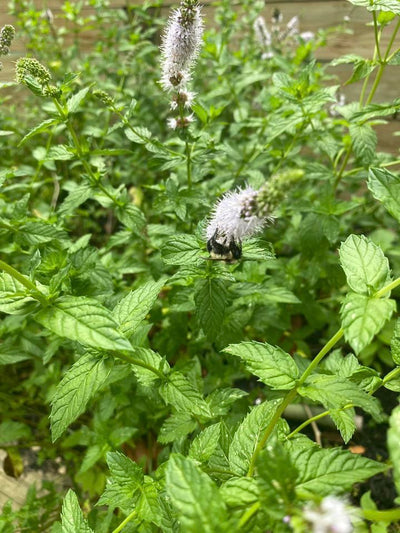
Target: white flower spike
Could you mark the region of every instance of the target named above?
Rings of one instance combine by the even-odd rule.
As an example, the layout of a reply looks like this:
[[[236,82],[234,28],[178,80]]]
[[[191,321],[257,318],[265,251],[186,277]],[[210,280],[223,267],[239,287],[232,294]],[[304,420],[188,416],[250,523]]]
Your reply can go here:
[[[304,517],[312,527],[312,533],[351,533],[354,529],[352,525],[349,513],[344,502],[339,498],[332,496],[328,496],[323,499],[319,507],[309,506],[304,509]]]
[[[257,198],[258,192],[250,187],[228,192],[221,198],[214,208],[213,213],[206,230],[207,246],[211,258],[225,260],[239,259],[241,256],[241,246],[242,240],[252,236],[263,228],[269,217],[261,217],[258,213]]]
[[[173,11],[162,39],[162,43],[161,47],[162,57],[161,61],[162,71],[161,84],[166,91],[184,89],[191,78],[191,69],[200,52],[203,30],[203,24],[200,7],[197,3],[189,0],[183,0],[179,8]]]

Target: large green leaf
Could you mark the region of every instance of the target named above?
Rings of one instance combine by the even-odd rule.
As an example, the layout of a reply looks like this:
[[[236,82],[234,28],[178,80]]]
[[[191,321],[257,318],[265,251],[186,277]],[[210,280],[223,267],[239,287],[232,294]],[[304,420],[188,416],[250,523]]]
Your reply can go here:
[[[339,449],[322,449],[316,446],[304,448],[300,448],[293,442],[289,442],[287,447],[289,451],[290,459],[293,465],[299,473],[296,482],[296,490],[301,493],[312,493],[320,497],[338,493],[350,490],[353,484],[359,482],[363,481],[374,475],[387,469],[387,466],[361,456],[350,452]]]
[[[201,262],[199,255],[200,251],[201,251],[197,240],[193,235],[187,234],[179,234],[167,240],[161,251],[163,260],[166,264],[181,265],[179,266],[188,265],[195,265]]]
[[[387,320],[389,320],[396,308],[396,302],[391,299],[382,299],[372,298],[360,294],[350,293],[347,294],[340,311],[345,338],[349,343],[357,354],[367,346],[369,345],[373,338],[382,328]]]
[[[130,292],[120,300],[113,310],[113,317],[118,322],[121,333],[128,337],[133,334],[138,325],[143,321],[155,302],[159,293],[165,282],[163,279],[156,282],[150,280],[140,287]]]
[[[179,372],[173,372],[168,376],[168,380],[162,384],[159,390],[160,393],[165,402],[172,405],[177,411],[189,413],[196,415],[202,415],[207,417],[212,416],[208,405],[201,394],[193,386],[185,376]]]
[[[372,168],[369,170],[368,187],[376,199],[382,202],[385,207],[393,217],[395,217],[400,223],[400,177],[394,174],[388,170],[383,168]]]
[[[132,351],[132,347],[128,340],[117,331],[118,325],[112,317],[111,311],[104,307],[95,299],[84,297],[63,296],[56,300],[54,304],[47,307],[40,311],[34,318],[44,326],[58,335],[64,337],[77,341],[84,345],[99,349],[110,350],[127,350]]]
[[[371,11],[375,11],[379,10],[384,11],[388,11],[400,15],[400,4],[399,0],[348,0],[354,5],[364,7]]]
[[[257,480],[253,477],[241,477],[237,478],[232,478],[223,484],[220,488],[220,493],[226,504],[230,507],[238,507],[240,506],[247,507],[256,502],[259,498],[259,489],[257,484]]]
[[[179,512],[179,519],[181,526],[181,531],[187,533],[214,533],[227,531],[227,515],[225,505],[217,487],[207,474],[201,471],[192,460],[173,453],[170,457],[166,471],[166,490],[171,502]]]
[[[253,408],[241,423],[237,429],[232,440],[229,450],[229,462],[231,470],[239,476],[246,475],[249,469],[252,458],[261,436],[272,418],[281,400],[265,402]]]
[[[70,488],[65,497],[63,503],[61,515],[61,533],[93,533],[92,529],[88,525],[86,520],[85,520],[76,495]]]
[[[81,414],[85,411],[87,404],[103,384],[110,373],[111,367],[102,357],[89,353],[83,356],[71,367],[57,387],[54,395],[52,399],[52,407],[50,417],[53,442],[59,438],[68,426]]]
[[[376,154],[377,136],[371,125],[364,123],[360,124],[354,123],[349,126],[350,135],[352,139],[354,152],[357,158],[361,161],[363,165],[368,165],[374,158]]]
[[[375,244],[364,236],[350,235],[342,244],[339,251],[341,265],[346,275],[348,284],[353,291],[363,295],[373,294],[384,286],[390,279],[390,275],[389,264],[380,247]]]
[[[148,387],[153,385],[156,380],[160,378],[159,373],[167,374],[169,371],[169,366],[165,359],[160,356],[159,354],[148,348],[136,347],[134,349],[134,354],[132,358],[132,369],[139,383]]]
[[[202,463],[208,460],[214,452],[217,446],[219,439],[221,430],[220,423],[216,423],[206,428],[198,435],[196,437],[191,444],[189,451],[189,457],[193,459]]]
[[[397,319],[393,334],[391,341],[391,350],[393,361],[397,364],[395,365],[400,365],[400,318],[398,319]]]
[[[393,475],[398,495],[400,496],[400,405],[393,410],[389,420],[389,427],[387,439],[388,447],[393,468]]]
[[[19,314],[23,313],[27,303],[35,300],[32,297],[28,296],[26,287],[17,281],[11,276],[4,272],[0,272],[0,312],[8,314]]]
[[[242,342],[242,343],[231,345],[224,349],[227,353],[240,357],[245,364],[247,370],[260,378],[260,380],[274,389],[292,389],[294,386],[299,373],[298,368],[291,356],[285,352],[280,347],[276,347],[266,343],[250,342]]]
[[[305,385],[301,386],[298,390],[299,394],[312,400],[320,402],[328,409],[339,409],[347,405],[352,404],[361,407],[378,419],[381,415],[381,410],[378,400],[359,388],[358,385],[347,379],[333,375],[315,374],[308,378]]]
[[[201,327],[206,335],[210,340],[214,340],[220,332],[224,316],[228,298],[226,283],[222,279],[208,278],[200,281],[197,287],[195,295],[196,311],[197,318]]]

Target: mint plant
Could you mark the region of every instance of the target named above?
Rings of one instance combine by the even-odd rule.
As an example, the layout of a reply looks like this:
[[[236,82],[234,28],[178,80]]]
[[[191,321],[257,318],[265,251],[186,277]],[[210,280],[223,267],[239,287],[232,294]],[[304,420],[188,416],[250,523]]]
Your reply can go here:
[[[203,21],[201,7],[193,0],[183,0],[166,23],[157,3],[112,11],[103,0],[63,4],[60,13],[41,12],[28,0],[11,1],[17,34],[25,38],[30,54],[16,61],[16,84],[5,84],[19,105],[1,96],[3,130],[0,169],[0,363],[5,369],[2,391],[0,441],[11,463],[20,461],[23,449],[39,445],[38,464],[60,458],[67,470],[61,487],[47,483],[45,494],[31,489],[25,506],[15,511],[7,504],[0,519],[0,531],[105,532],[135,531],[196,532],[306,532],[397,531],[399,520],[399,461],[400,321],[398,317],[400,189],[396,155],[378,151],[375,126],[399,111],[399,101],[375,103],[386,66],[399,63],[396,39],[400,25],[399,2],[387,0],[350,0],[370,11],[374,48],[371,59],[348,54],[332,62],[354,64],[350,83],[361,81],[359,101],[346,104],[322,65],[313,58],[314,51],[324,44],[324,33],[300,32],[298,17],[281,26],[282,15],[275,11],[270,25],[260,16],[265,3],[244,1],[238,15],[226,0],[217,1],[214,21]],[[376,431],[380,436],[378,454],[364,446],[366,454],[352,453],[353,443]],[[80,38],[92,24],[101,30],[101,38],[87,54],[80,49]],[[382,503],[372,480],[384,479],[391,497]],[[4,57],[12,44],[13,28],[0,31]],[[64,19],[71,21],[74,46],[67,50],[68,33],[59,28]],[[289,409],[304,406],[306,414],[292,420]],[[327,419],[335,427],[335,437],[321,429]],[[385,49],[382,45],[382,32],[392,31]],[[356,415],[364,417],[364,428],[357,428]],[[85,19],[83,6],[91,6],[92,14]]]

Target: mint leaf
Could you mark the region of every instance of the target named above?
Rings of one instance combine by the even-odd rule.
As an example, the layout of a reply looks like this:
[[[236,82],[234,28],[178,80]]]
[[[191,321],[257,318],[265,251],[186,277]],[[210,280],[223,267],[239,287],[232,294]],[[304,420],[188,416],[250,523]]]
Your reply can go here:
[[[400,15],[400,6],[398,0],[349,0],[353,5],[365,7],[370,11],[375,11],[379,10],[384,11],[388,11]]]
[[[127,350],[132,351],[132,347],[128,340],[117,331],[118,325],[112,317],[112,313],[104,307],[95,299],[84,297],[63,296],[57,299],[53,305],[47,307],[39,312],[35,317],[38,322],[61,337],[65,337],[79,342],[84,345],[99,349],[112,350]]]
[[[162,444],[167,444],[174,441],[184,437],[195,430],[197,426],[197,422],[193,419],[191,415],[187,413],[178,412],[171,415],[163,424],[160,429],[158,437],[158,441]]]
[[[358,355],[365,347],[369,345],[373,338],[382,328],[387,320],[389,320],[396,309],[396,302],[391,299],[383,299],[371,298],[360,294],[351,293],[347,294],[340,311],[345,337],[354,350]]]
[[[200,263],[201,259],[199,255],[201,250],[197,240],[193,235],[187,234],[178,234],[167,241],[161,250],[162,258],[166,264],[179,265],[181,266],[186,265],[195,265]]]
[[[17,281],[11,276],[4,272],[0,272],[0,312],[8,314],[19,314],[23,313],[27,303],[35,300],[32,297],[28,296],[26,287]]]
[[[166,474],[166,491],[173,505],[179,512],[179,519],[182,531],[186,533],[211,533],[228,531],[227,524],[227,515],[225,505],[217,487],[207,474],[201,471],[192,460],[176,454],[172,454],[169,459]]]
[[[227,289],[224,280],[212,278],[208,278],[199,282],[195,295],[196,310],[198,322],[209,340],[214,340],[220,332],[225,313],[228,297]]]
[[[349,404],[353,404],[362,408],[379,420],[381,416],[381,410],[379,402],[376,398],[371,396],[359,388],[358,385],[347,379],[332,375],[314,374],[307,379],[306,384],[298,389],[299,394],[312,400],[320,402],[328,409],[339,409]]]
[[[360,294],[367,295],[373,294],[390,281],[390,275],[389,264],[380,247],[375,244],[364,236],[350,235],[342,244],[339,251],[341,265],[346,275],[348,284],[352,290]]]
[[[259,440],[274,414],[276,409],[280,402],[280,400],[265,402],[253,408],[240,424],[233,437],[229,450],[229,462],[231,470],[236,474],[240,476],[247,474],[253,455]]]
[[[354,433],[356,429],[356,425],[354,420],[355,416],[355,411],[351,408],[346,410],[336,409],[331,409],[329,415],[342,436],[344,443],[348,443]]]
[[[111,366],[101,357],[88,353],[83,356],[71,367],[57,387],[54,395],[52,399],[52,407],[50,416],[52,436],[53,442],[58,439],[68,426],[81,414],[85,411],[87,403],[96,393],[106,380],[111,370]]]
[[[268,385],[273,389],[281,389],[288,390],[293,388],[296,382],[299,372],[298,368],[291,356],[285,352],[280,347],[276,347],[266,343],[263,344],[255,342],[244,342],[234,345],[230,345],[223,350],[233,355],[240,357],[245,364],[247,370],[259,377],[262,382]]]
[[[387,438],[388,449],[390,454],[391,461],[393,466],[393,475],[398,495],[400,496],[400,428],[400,405],[393,410],[389,420],[389,428]]]
[[[391,341],[391,350],[393,361],[394,361],[396,365],[400,365],[400,319],[397,319],[393,334]]]
[[[377,136],[371,125],[366,123],[358,124],[352,124],[349,125],[349,130],[353,143],[353,148],[355,156],[361,161],[363,165],[367,165],[375,158],[377,141]]]
[[[211,456],[214,452],[218,444],[220,436],[221,429],[220,422],[207,427],[198,435],[196,437],[191,444],[188,455],[191,458],[201,463],[206,462]]]
[[[65,496],[63,503],[61,515],[61,529],[62,533],[93,533],[92,529],[88,526],[87,522],[84,518],[82,511],[80,508],[76,494],[70,489]]]
[[[75,113],[78,109],[81,103],[86,96],[90,88],[91,87],[85,87],[69,98],[67,102],[67,108],[69,113]]]
[[[150,281],[145,283],[138,288],[130,292],[120,300],[113,310],[113,317],[119,324],[119,331],[125,336],[130,337],[149,312],[157,298],[158,295],[165,282],[163,279],[156,282]]]
[[[166,403],[171,405],[178,411],[209,417],[211,416],[210,410],[202,395],[198,392],[184,375],[179,372],[174,372],[169,375],[167,381],[161,385],[159,390],[160,394]]]
[[[249,506],[256,502],[259,498],[259,489],[256,478],[250,477],[240,477],[238,478],[233,478],[224,483],[220,488],[220,493],[225,503],[230,507]]]
[[[132,362],[132,369],[139,383],[147,387],[152,386],[157,379],[161,377],[151,369],[167,374],[169,371],[169,365],[160,355],[152,350],[147,348],[135,347],[134,350],[134,354],[133,358],[139,362],[136,364]]]
[[[374,197],[382,203],[392,216],[400,222],[400,177],[394,174],[388,170],[383,168],[369,168],[368,187]]]
[[[295,443],[288,442],[288,449],[291,461],[293,465],[299,473],[296,482],[296,490],[300,493],[306,492],[314,494],[320,497],[338,493],[350,490],[353,484],[359,482],[363,481],[374,475],[387,469],[386,465],[384,465],[356,454],[339,449],[322,449],[315,446],[299,449]]]

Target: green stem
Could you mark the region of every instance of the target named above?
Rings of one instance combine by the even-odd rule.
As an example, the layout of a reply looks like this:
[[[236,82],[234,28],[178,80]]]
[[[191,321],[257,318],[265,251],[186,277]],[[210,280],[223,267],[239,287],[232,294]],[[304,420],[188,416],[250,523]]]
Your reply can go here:
[[[394,522],[400,520],[400,508],[394,508],[396,509],[382,510],[362,510],[363,516],[368,520],[379,522]]]
[[[192,149],[190,143],[187,141],[185,141],[186,164],[187,172],[187,179],[189,192],[191,190],[192,186],[192,176],[191,169],[192,165],[191,160],[191,153]]]
[[[258,510],[259,509],[261,504],[260,502],[256,502],[244,513],[239,522],[239,527],[243,527]]]
[[[137,513],[137,512],[136,508],[135,510],[131,512],[119,526],[112,531],[112,533],[118,533],[134,518]]]
[[[160,379],[164,380],[167,378],[166,377],[161,371],[156,368],[141,361],[131,356],[126,353],[119,352],[115,355],[119,358],[125,361],[134,365],[139,366],[156,374]]]
[[[377,17],[376,13],[377,12],[373,11],[374,31],[375,44],[379,61],[383,61],[382,60],[380,49],[380,36],[378,28]]]
[[[397,34],[400,28],[400,17],[399,17],[395,28],[393,32],[390,40],[385,54],[384,61],[387,61],[389,58],[390,51],[392,47]]]
[[[389,284],[381,289],[375,293],[374,297],[377,298],[379,298],[387,293],[392,291],[394,289],[400,285],[400,277],[397,278]]]
[[[318,365],[323,358],[335,345],[343,336],[344,332],[341,327],[326,344],[312,361],[300,378],[297,385],[298,387],[302,385],[310,374],[311,374]]]
[[[48,302],[46,297],[43,293],[39,291],[34,283],[28,278],[15,269],[11,266],[4,262],[5,261],[0,260],[0,269],[6,272],[16,280],[27,288],[32,294],[32,296],[44,306],[47,306]]]
[[[351,143],[348,149],[345,157],[342,164],[340,169],[335,180],[334,187],[336,189],[342,177],[344,171],[346,167],[350,157],[352,150],[352,148],[353,144]]]

